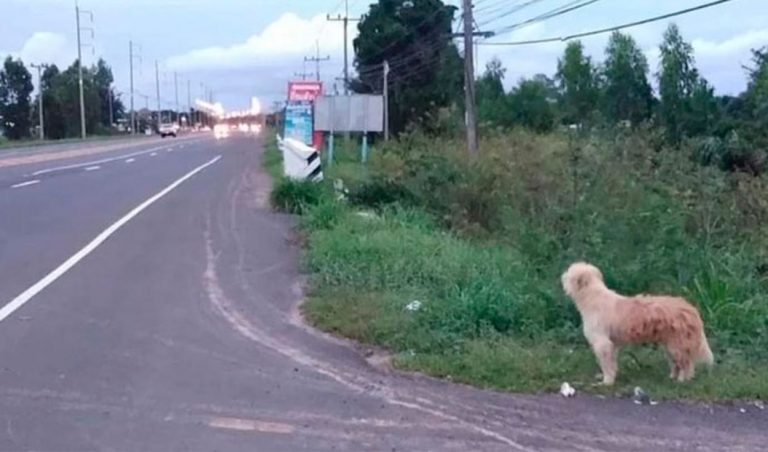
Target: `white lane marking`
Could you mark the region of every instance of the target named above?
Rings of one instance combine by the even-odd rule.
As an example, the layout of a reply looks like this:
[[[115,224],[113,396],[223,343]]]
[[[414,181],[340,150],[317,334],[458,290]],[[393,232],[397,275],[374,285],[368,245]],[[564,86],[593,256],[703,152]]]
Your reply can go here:
[[[126,163],[131,163],[135,161],[135,159],[133,158],[128,158],[130,159],[126,159],[125,162]]]
[[[97,170],[101,168],[99,165],[96,165],[92,166],[84,168],[85,171],[92,171]]]
[[[167,145],[165,146],[160,146],[141,151],[136,152],[114,157],[76,164],[68,165],[40,170],[32,173],[32,176],[38,176],[52,172],[78,168],[100,164],[137,156],[159,151],[159,150],[166,149]]]
[[[173,148],[169,148],[168,150],[167,148],[167,152],[169,152],[169,153],[173,151]]]
[[[123,226],[147,208],[189,179],[221,159],[220,155],[189,172],[140,204],[117,221],[108,227],[98,235],[89,243],[37,282],[16,297],[0,309],[0,321],[4,320],[35,296],[63,275],[80,261],[96,249]]]
[[[12,185],[11,188],[19,188],[27,186],[34,185],[40,183],[40,180],[34,179],[36,180],[31,180],[16,184]]]
[[[157,155],[157,154],[158,153],[154,152],[150,154],[150,157],[153,157]]]

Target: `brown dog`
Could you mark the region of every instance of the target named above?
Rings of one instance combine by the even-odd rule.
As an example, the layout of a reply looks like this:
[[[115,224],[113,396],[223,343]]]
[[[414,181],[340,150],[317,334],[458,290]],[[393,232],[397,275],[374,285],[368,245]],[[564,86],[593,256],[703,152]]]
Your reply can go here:
[[[603,384],[610,385],[614,383],[617,372],[617,358],[619,346],[628,343],[657,343],[665,345],[671,368],[670,377],[679,381],[684,381],[694,377],[695,363],[702,362],[712,366],[714,358],[705,335],[701,318],[697,309],[682,298],[644,295],[629,297],[620,295],[606,287],[601,271],[593,265],[581,262],[572,264],[562,276],[562,285],[567,295],[572,298],[582,317],[584,335],[593,349],[602,370]]]

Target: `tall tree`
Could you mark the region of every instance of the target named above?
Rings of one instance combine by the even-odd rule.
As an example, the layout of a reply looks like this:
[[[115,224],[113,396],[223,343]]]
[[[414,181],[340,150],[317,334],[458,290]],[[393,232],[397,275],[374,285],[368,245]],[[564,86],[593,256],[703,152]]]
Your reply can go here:
[[[59,139],[67,137],[66,118],[63,109],[60,94],[61,73],[56,65],[51,65],[44,70],[42,74],[42,86],[44,109],[45,132],[47,138],[54,139]]]
[[[660,120],[665,129],[669,141],[677,145],[685,134],[691,100],[696,90],[701,89],[698,72],[696,68],[691,44],[684,41],[676,24],[671,24],[664,33],[663,41],[660,47],[661,59],[661,69],[658,75],[659,85],[659,91],[661,99],[659,107]]]
[[[653,97],[652,90],[647,78],[649,68],[646,58],[632,37],[616,31],[610,37],[605,53],[606,57],[602,72],[603,88],[602,103],[604,115],[612,122],[623,121],[629,121],[634,125],[646,120],[650,116]]]
[[[752,67],[747,67],[748,75],[748,86],[745,94],[745,98],[753,124],[763,131],[763,135],[767,135],[765,131],[768,126],[768,47],[760,49],[753,49]]]
[[[99,125],[105,128],[111,127],[110,120],[111,116],[114,120],[122,113],[124,108],[121,101],[114,97],[112,86],[114,80],[111,68],[104,60],[100,58],[95,66],[91,70],[93,74],[93,84],[99,99]],[[111,105],[112,111],[110,117],[110,107]],[[112,98],[110,103],[110,96]]]
[[[551,95],[551,87],[546,77],[537,76],[532,79],[524,79],[520,81],[517,87],[515,87],[509,95],[509,101],[513,118],[513,122],[538,132],[545,132],[551,130],[554,125],[555,116],[554,111],[554,100]]]
[[[589,120],[598,103],[598,90],[596,72],[590,57],[585,55],[582,43],[578,41],[571,41],[566,47],[564,55],[558,62],[558,68],[556,78],[560,86],[563,115],[563,119],[569,123],[582,123]]]
[[[387,60],[392,68],[389,75],[390,127],[396,133],[403,130],[410,123],[429,125],[428,119],[440,108],[456,102],[461,97],[463,80],[460,57],[456,48],[448,37],[452,31],[451,27],[457,7],[446,5],[440,0],[377,0],[358,24],[358,36],[354,41],[355,65],[360,77],[351,84],[354,92],[382,92],[382,63]]]
[[[33,89],[32,76],[20,59],[14,60],[9,55],[4,62],[3,67],[0,71],[0,125],[9,139],[17,139],[28,137],[30,133],[31,119],[30,96]]]
[[[509,125],[511,117],[508,104],[503,85],[503,81],[506,70],[498,58],[494,58],[488,62],[484,73],[476,82],[476,100],[478,107],[478,116],[481,122],[499,126]]]

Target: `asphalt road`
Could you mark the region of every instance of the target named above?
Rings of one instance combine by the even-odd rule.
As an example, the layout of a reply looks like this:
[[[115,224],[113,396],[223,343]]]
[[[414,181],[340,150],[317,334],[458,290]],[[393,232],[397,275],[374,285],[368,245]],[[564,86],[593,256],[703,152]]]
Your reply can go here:
[[[153,140],[73,156],[71,148],[34,153],[45,157],[19,161],[19,155],[0,159],[0,450],[234,451],[413,450],[764,450],[768,441],[768,413],[755,407],[663,403],[655,406],[635,406],[631,401],[581,396],[567,400],[555,395],[521,396],[480,390],[389,370],[359,347],[306,328],[297,310],[302,298],[299,252],[292,235],[293,218],[270,212],[266,205],[269,181],[260,168],[262,146],[258,138],[236,136],[220,141],[194,136],[176,140]]]

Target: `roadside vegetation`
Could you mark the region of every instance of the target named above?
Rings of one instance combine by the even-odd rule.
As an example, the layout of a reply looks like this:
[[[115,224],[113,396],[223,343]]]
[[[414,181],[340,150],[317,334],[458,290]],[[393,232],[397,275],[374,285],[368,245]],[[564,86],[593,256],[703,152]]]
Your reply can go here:
[[[655,96],[648,81],[649,66],[631,37],[617,33],[611,37],[603,64],[595,65],[577,41],[567,45],[554,79],[543,75],[521,81],[508,92],[503,88],[504,69],[499,61],[492,62],[477,83],[478,107],[483,126],[478,157],[467,158],[461,134],[461,107],[456,102],[407,110],[420,120],[408,120],[395,141],[375,144],[369,164],[361,166],[354,150],[337,150],[334,165],[325,167],[326,181],[321,185],[280,181],[272,194],[275,207],[301,214],[301,228],[306,237],[305,267],[312,285],[304,311],[308,320],[321,329],[391,350],[396,366],[475,385],[514,391],[553,391],[566,381],[582,391],[626,395],[639,385],[655,398],[768,399],[768,218],[768,186],[764,106],[768,104],[766,51],[755,50],[746,91],[738,96],[718,96],[696,70],[691,47],[672,24],[662,38],[658,76],[659,94]],[[701,368],[692,383],[671,383],[663,350],[652,347],[629,347],[622,351],[618,381],[614,388],[595,387],[598,366],[581,333],[579,314],[560,288],[560,275],[571,262],[584,259],[601,267],[611,288],[626,294],[649,292],[684,296],[700,308],[717,362],[712,370]],[[365,51],[366,35],[362,32],[355,46]]]
[[[655,397],[734,398],[768,398],[768,255],[768,181],[703,167],[678,154],[659,154],[637,136],[574,142],[565,135],[538,136],[518,129],[483,141],[479,160],[467,164],[459,142],[412,135],[391,146],[379,148],[366,172],[356,163],[340,163],[331,169],[329,180],[343,178],[348,189],[347,202],[334,199],[330,182],[320,188],[327,195],[290,198],[302,206],[302,230],[307,234],[306,269],[311,276],[311,293],[304,311],[310,322],[325,330],[392,350],[397,366],[473,384],[516,391],[555,390],[564,380],[586,391],[606,391],[592,386],[598,367],[581,334],[578,314],[560,287],[559,276],[572,260],[587,259],[604,269],[609,286],[626,293],[650,291],[677,294],[691,299],[701,310],[718,363],[710,373],[704,369],[690,385],[668,382],[664,352],[641,346],[624,351],[618,385],[607,391],[626,394],[639,384]],[[284,187],[314,184],[292,182],[278,184],[275,194]]]

